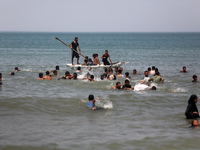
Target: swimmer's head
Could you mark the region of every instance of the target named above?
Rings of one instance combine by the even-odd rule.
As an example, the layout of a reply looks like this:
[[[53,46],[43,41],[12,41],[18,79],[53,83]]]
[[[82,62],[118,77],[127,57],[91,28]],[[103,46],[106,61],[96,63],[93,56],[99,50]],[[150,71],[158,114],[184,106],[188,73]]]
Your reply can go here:
[[[186,67],[184,65],[183,67],[183,71],[185,72],[186,71]]]
[[[123,73],[122,72],[122,70],[118,70],[119,74]]]
[[[55,70],[59,70],[59,66],[54,67],[57,69]]]
[[[89,102],[90,100],[94,100],[94,95],[90,94],[88,97]]]
[[[50,74],[49,71],[46,71],[46,75],[49,75]]]
[[[77,79],[77,73],[73,73],[73,78],[76,79]]]
[[[147,78],[148,76],[148,71],[145,71],[144,74]]]
[[[152,66],[152,70],[155,70],[155,66]]]
[[[137,70],[135,68],[133,71],[133,74],[136,74],[137,72]]]
[[[80,65],[78,68],[77,66],[77,70],[79,70],[80,72],[81,68]]]
[[[57,75],[57,71],[55,69],[53,72],[54,75]]]
[[[93,79],[94,79],[94,75],[91,75],[90,78]]]
[[[150,89],[152,90],[156,90],[158,89],[154,86]]]
[[[18,67],[15,67],[15,71],[18,71]]]
[[[151,71],[151,68],[149,66],[148,71]]]
[[[130,83],[130,82],[127,78],[125,81],[125,85],[129,85]]]
[[[192,127],[196,127],[200,125],[199,124],[198,119],[197,121],[196,119],[192,121],[191,125]]]
[[[197,80],[197,76],[195,75],[193,75],[193,79],[196,80]]]
[[[121,88],[121,83],[119,82],[116,83],[116,88]]]
[[[10,75],[15,75],[14,71],[13,73],[12,71]]]
[[[127,72],[125,73],[126,77],[129,77],[129,72]]]
[[[67,70],[65,73],[66,76],[69,76],[70,74],[69,70],[68,72]]]
[[[39,78],[43,78],[43,73],[39,73]]]

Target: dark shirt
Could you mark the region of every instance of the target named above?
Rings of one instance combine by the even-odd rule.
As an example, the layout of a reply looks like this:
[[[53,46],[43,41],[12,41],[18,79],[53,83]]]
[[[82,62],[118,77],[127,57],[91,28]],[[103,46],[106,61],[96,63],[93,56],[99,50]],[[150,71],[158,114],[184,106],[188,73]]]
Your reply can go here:
[[[72,44],[72,48],[75,50],[77,50],[77,48],[79,45],[79,43],[78,42],[74,43],[74,41],[70,44]]]
[[[185,112],[185,115],[187,119],[193,119],[199,117],[199,114],[193,114],[193,112],[198,112],[198,110],[196,106],[197,105],[192,104],[188,104],[187,108]]]

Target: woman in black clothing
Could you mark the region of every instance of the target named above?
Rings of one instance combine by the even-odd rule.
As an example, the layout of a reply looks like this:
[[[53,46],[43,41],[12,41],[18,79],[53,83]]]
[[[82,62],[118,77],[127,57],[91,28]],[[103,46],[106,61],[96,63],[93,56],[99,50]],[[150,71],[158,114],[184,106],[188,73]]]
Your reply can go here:
[[[192,119],[200,117],[199,116],[198,110],[196,104],[198,100],[197,101],[197,96],[195,95],[191,95],[190,99],[188,101],[188,105],[186,111],[185,110],[185,115],[187,119]]]

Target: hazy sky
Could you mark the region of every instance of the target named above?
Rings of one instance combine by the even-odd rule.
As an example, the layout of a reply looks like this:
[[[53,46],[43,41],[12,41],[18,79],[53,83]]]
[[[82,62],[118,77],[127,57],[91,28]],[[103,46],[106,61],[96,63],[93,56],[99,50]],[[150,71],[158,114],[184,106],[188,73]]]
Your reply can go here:
[[[48,31],[57,32],[200,32],[200,0],[0,0],[0,31],[40,31],[44,32]]]

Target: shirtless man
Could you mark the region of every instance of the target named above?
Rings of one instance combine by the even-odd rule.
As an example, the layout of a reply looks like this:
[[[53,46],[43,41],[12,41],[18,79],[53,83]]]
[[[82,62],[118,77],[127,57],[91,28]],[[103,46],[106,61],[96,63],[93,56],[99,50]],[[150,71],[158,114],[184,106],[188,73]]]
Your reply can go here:
[[[187,73],[186,68],[184,65],[182,72],[181,70],[180,72],[183,73]]]
[[[46,71],[46,76],[43,77],[44,80],[53,80],[53,79],[50,75],[49,71]]]
[[[39,78],[36,79],[43,80],[43,73],[39,73]]]
[[[101,64],[98,58],[98,54],[93,54],[93,59],[94,65],[98,65],[97,64],[101,65]]]
[[[104,65],[110,65],[110,64],[107,59],[108,57],[109,59],[112,65],[112,63],[109,53],[108,55],[108,50],[105,50],[105,53],[101,56],[102,62],[103,60]]]
[[[73,62],[73,58],[76,57],[77,59],[77,64],[79,64],[79,54],[81,54],[81,52],[78,41],[78,37],[75,37],[74,41],[69,44],[69,47],[70,45],[71,49],[75,49],[73,50],[72,51],[72,65],[74,66]],[[79,53],[74,51],[75,50],[77,51],[77,46],[79,50]]]

